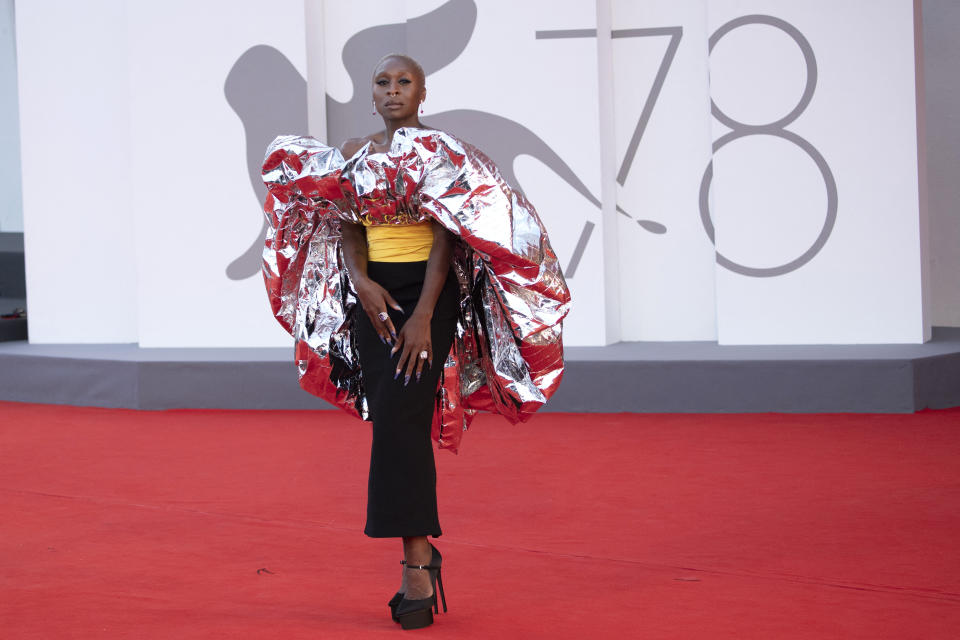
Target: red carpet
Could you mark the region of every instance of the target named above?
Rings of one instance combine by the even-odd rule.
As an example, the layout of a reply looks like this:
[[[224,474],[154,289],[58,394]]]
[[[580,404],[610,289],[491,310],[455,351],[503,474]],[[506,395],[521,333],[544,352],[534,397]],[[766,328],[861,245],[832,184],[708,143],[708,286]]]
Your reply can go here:
[[[905,415],[541,415],[521,427],[487,415],[477,419],[459,456],[438,451],[444,578],[450,609],[428,630],[403,632],[390,620],[386,604],[399,578],[400,543],[362,536],[369,437],[367,426],[333,412],[174,411],[148,412],[0,403],[0,638],[377,638],[411,634],[447,638],[765,638],[960,638],[960,409]]]

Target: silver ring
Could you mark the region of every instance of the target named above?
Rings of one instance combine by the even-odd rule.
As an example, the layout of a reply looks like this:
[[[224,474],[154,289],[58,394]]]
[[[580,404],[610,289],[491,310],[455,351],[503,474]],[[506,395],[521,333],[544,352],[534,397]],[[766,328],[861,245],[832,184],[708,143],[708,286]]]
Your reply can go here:
[[[380,321],[386,322],[388,318],[388,313],[385,311],[379,313],[377,317],[378,317]]]
[[[419,358],[422,360],[427,360],[428,358],[428,353],[426,350],[422,350],[419,354]]]

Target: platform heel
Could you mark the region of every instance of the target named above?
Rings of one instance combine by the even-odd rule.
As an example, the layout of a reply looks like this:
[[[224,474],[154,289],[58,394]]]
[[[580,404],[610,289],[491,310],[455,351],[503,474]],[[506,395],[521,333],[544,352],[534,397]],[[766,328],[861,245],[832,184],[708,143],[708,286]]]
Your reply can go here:
[[[448,612],[442,583],[441,572],[442,557],[437,549],[431,543],[432,557],[430,565],[415,565],[407,564],[407,569],[429,570],[431,585],[433,589],[433,593],[430,597],[421,599],[408,599],[404,596],[396,608],[396,618],[403,629],[417,629],[432,625],[434,612],[439,614],[438,591],[440,595],[439,601],[443,603],[443,612]]]

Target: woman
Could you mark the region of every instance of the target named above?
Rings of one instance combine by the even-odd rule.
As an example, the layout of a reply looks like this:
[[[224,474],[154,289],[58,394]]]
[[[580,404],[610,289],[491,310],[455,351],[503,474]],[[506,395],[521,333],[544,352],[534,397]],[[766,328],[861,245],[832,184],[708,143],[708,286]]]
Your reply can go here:
[[[406,55],[390,54],[379,61],[373,73],[373,107],[384,118],[384,131],[347,142],[338,150],[309,138],[281,136],[269,146],[263,177],[270,191],[264,208],[270,225],[264,253],[264,277],[275,316],[296,339],[301,387],[373,423],[366,534],[373,537],[402,537],[405,564],[400,589],[389,603],[393,617],[406,629],[431,625],[439,591],[442,601],[441,556],[426,537],[441,535],[436,502],[436,474],[431,439],[456,452],[462,432],[478,410],[493,410],[516,422],[527,418],[554,392],[562,375],[561,321],[569,309],[569,294],[543,226],[531,204],[504,182],[494,164],[475,148],[445,133],[423,127],[417,112],[427,94],[422,67]]]

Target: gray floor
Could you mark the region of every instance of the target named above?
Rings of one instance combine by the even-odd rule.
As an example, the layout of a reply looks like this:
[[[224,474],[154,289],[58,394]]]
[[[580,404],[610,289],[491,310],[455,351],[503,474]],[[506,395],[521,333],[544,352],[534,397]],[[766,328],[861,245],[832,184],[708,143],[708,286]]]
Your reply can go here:
[[[567,350],[565,380],[545,411],[620,412],[910,412],[926,408],[960,407],[960,328],[937,328],[932,341],[921,345],[722,346],[705,342],[665,343],[620,343],[605,347],[572,347]],[[326,403],[301,391],[297,385],[292,348],[249,349],[143,349],[135,345],[32,345],[25,342],[0,343],[0,400],[146,409],[191,408],[286,409],[330,408]]]

